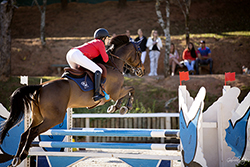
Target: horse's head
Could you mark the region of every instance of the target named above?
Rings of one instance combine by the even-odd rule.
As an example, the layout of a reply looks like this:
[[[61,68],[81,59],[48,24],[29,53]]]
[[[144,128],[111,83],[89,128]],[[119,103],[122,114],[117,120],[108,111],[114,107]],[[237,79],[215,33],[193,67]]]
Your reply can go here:
[[[129,40],[127,36],[125,35],[119,35],[111,40],[111,44],[115,45],[114,46],[114,50],[113,53],[119,58],[117,59],[123,60],[124,64],[126,64],[131,68],[132,72],[136,74],[137,76],[142,77],[145,73],[145,69],[141,61],[141,53],[140,48],[139,46],[140,42],[129,42]]]
[[[136,43],[137,42],[130,42],[129,46],[130,45],[133,45],[132,49],[130,50],[132,50],[129,55],[128,54],[126,61],[127,59],[127,64],[130,65],[132,70],[134,70],[134,72],[137,76],[141,77],[145,74],[145,70],[144,66],[141,61],[141,54],[140,45],[139,47],[140,42]]]

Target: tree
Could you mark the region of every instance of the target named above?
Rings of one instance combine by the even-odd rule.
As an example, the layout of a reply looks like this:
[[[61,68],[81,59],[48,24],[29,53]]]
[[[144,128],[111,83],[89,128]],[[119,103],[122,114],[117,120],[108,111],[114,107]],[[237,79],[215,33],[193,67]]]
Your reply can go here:
[[[61,5],[62,9],[66,9],[68,4],[68,0],[61,0]]]
[[[46,10],[47,0],[43,0],[43,7],[41,8],[37,1],[38,0],[34,0],[34,1],[38,7],[40,12],[41,12],[41,22],[40,33],[41,37],[40,37],[42,45],[43,46],[45,46],[46,43],[45,38],[45,16]]]
[[[163,18],[162,11],[161,13],[160,6],[160,0],[156,0],[156,5],[155,5],[157,17],[158,17],[158,20],[163,30],[164,34],[166,38],[165,42],[166,46],[165,49],[164,66],[164,75],[166,78],[169,74],[169,57],[171,41],[170,36],[170,7],[169,9],[170,0],[166,0],[166,9],[165,7],[166,13],[166,24]]]
[[[11,71],[11,29],[10,27],[13,16],[15,0],[4,0],[6,1],[2,1],[0,5],[0,70],[0,80],[5,80],[10,77]]]
[[[118,5],[119,8],[124,8],[126,5],[127,0],[119,0]]]
[[[190,32],[189,31],[189,17],[191,2],[191,0],[181,0],[183,1],[177,0],[184,16],[185,18],[185,24],[186,40],[186,46],[189,42],[189,36]]]

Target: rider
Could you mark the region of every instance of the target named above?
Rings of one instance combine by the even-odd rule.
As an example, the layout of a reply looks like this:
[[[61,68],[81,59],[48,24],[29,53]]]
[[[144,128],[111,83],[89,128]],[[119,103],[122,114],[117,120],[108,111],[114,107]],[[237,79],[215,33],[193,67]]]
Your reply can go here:
[[[108,62],[109,58],[108,54],[107,54],[105,49],[105,45],[107,45],[109,41],[107,37],[110,37],[108,32],[107,30],[103,28],[98,28],[94,33],[94,40],[88,42],[83,44],[83,45],[76,47],[75,47],[69,51],[68,52],[66,57],[67,61],[71,68],[76,69],[77,69],[78,65],[79,65],[89,70],[94,73],[94,83],[94,92],[93,101],[97,101],[101,99],[105,97],[104,96],[100,94],[100,86],[102,70],[98,65],[91,60],[92,59],[97,57],[100,55],[105,63]]]

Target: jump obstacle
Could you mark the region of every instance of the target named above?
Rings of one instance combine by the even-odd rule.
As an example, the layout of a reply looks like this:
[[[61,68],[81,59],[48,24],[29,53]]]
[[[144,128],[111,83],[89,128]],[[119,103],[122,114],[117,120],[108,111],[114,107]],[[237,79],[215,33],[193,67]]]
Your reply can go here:
[[[95,154],[75,152],[70,153],[66,152],[36,152],[31,149],[30,156],[37,156],[37,163],[39,166],[38,157],[45,156],[49,159],[49,165],[53,166],[71,165],[86,158],[91,156],[96,157],[118,157],[132,166],[137,166],[141,165],[150,166],[171,166],[172,160],[182,160],[181,165],[184,166],[207,166],[212,167],[216,166],[223,167],[229,167],[234,166],[239,163],[240,160],[250,160],[249,133],[250,127],[248,122],[250,114],[250,92],[240,104],[237,98],[240,92],[239,88],[231,88],[228,86],[223,86],[223,95],[212,105],[204,112],[202,111],[204,106],[204,100],[206,92],[205,88],[202,87],[199,91],[195,99],[191,97],[185,86],[180,86],[179,91],[180,130],[175,130],[169,131],[170,135],[176,137],[180,136],[180,141],[181,157],[175,156],[159,156],[133,155],[130,157],[124,154]],[[110,133],[111,135],[115,135],[115,129],[86,129],[85,134],[92,135],[98,135]],[[72,130],[50,130],[43,135],[52,135],[53,137],[57,135],[72,135],[74,133],[79,135],[80,132]],[[139,133],[144,135],[145,131],[152,136],[152,132],[160,136],[165,136],[165,130],[149,130],[144,131],[138,129]],[[75,144],[71,144],[67,145],[68,142],[57,142],[61,144],[57,147],[75,147],[81,145]],[[56,147],[54,142],[39,142],[46,147]],[[163,149],[165,144],[160,144],[159,148]],[[117,130],[117,135],[121,135],[122,131]],[[149,148],[149,145],[141,147],[140,149]],[[21,124],[17,127],[20,132]],[[131,132],[136,133],[136,130],[132,129]],[[1,162],[0,166],[7,164]],[[176,145],[172,145],[176,148],[180,147]],[[3,143],[0,148],[7,144]],[[129,134],[129,130],[124,130]],[[11,131],[9,137],[13,134]],[[84,147],[88,145],[88,143],[82,147]],[[11,162],[7,162],[9,166]],[[129,146],[122,146],[127,148]]]
[[[30,151],[29,156],[35,156],[36,160],[37,166],[42,166],[44,167],[44,163],[49,166],[53,166],[53,167],[65,165],[65,166],[72,165],[89,157],[113,157],[118,158],[132,166],[171,166],[173,160],[180,160],[180,156],[153,155],[144,155],[127,154],[107,153],[103,153],[65,152],[56,152],[53,150],[46,152],[40,148],[48,149],[53,148],[51,149],[72,148],[78,148],[119,149],[125,149],[154,150],[179,150],[179,144],[159,144],[137,143],[102,143],[80,142],[39,141],[32,143],[32,147]],[[56,137],[73,136],[98,136],[131,137],[172,137],[179,138],[179,130],[148,129],[129,129],[95,128],[84,128],[80,130],[78,129],[73,129],[69,130],[65,129],[52,129],[42,134],[41,134],[39,138],[47,137],[47,139],[52,137],[54,140]],[[67,122],[72,117],[69,109],[66,116],[64,122],[64,127],[70,127]],[[22,166],[29,166],[30,162],[26,160],[26,164]],[[46,157],[46,159],[41,157]]]

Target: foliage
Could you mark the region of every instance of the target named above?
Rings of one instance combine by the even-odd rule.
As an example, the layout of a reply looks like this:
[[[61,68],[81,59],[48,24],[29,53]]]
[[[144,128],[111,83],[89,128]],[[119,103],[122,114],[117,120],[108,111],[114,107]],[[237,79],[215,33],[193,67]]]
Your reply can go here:
[[[250,161],[241,160],[239,164],[236,165],[236,167],[249,167],[250,165]]]
[[[9,96],[10,97],[12,93],[13,92],[18,88],[24,86],[20,84],[20,77],[13,77],[15,76],[11,77],[6,81],[5,82],[1,81],[0,84],[0,103],[2,103],[8,110],[10,106]],[[29,77],[28,82],[29,86],[30,85],[40,84],[40,79],[42,78],[43,82],[54,79],[56,78],[54,77]]]

